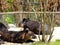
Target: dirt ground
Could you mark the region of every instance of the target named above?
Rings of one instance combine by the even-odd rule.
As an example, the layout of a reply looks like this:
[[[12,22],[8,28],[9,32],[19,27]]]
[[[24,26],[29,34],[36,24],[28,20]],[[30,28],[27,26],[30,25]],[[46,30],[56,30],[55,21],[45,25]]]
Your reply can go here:
[[[23,44],[19,43],[16,43],[4,42],[4,44],[0,44],[1,45],[32,45],[31,41],[30,43],[21,43]]]

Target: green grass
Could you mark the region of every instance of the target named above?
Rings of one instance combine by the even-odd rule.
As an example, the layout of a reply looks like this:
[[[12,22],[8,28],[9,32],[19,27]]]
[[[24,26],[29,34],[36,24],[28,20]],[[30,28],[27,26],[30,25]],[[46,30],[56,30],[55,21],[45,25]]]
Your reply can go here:
[[[56,41],[48,43],[40,42],[36,42],[32,44],[34,45],[60,45],[60,40],[56,40]]]

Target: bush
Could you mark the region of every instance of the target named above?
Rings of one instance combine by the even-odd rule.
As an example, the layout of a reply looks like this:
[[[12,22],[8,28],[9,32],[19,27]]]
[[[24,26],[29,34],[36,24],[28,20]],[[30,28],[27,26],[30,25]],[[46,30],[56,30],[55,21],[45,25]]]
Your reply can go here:
[[[13,16],[9,15],[7,15],[5,21],[8,23],[15,23],[15,18]]]

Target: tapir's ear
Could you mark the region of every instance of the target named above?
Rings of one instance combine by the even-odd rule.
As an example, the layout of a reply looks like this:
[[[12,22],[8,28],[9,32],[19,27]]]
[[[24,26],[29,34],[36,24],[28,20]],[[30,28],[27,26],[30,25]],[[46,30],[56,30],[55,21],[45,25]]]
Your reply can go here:
[[[26,19],[27,18],[23,18],[23,23]]]
[[[27,18],[28,20],[30,19],[28,18]]]

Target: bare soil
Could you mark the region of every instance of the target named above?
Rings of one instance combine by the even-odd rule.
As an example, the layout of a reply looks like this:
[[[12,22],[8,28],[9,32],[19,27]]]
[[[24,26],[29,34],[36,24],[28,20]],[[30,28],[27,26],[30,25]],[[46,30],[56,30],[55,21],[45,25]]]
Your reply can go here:
[[[32,45],[31,41],[30,43],[16,43],[4,42],[4,44],[0,44],[1,45]]]

